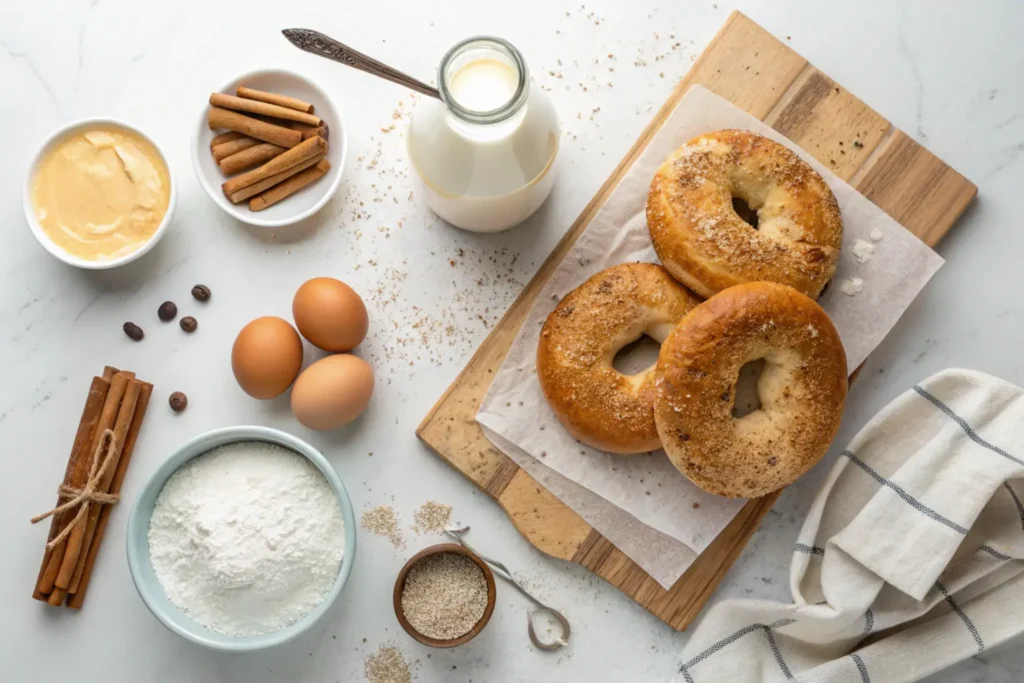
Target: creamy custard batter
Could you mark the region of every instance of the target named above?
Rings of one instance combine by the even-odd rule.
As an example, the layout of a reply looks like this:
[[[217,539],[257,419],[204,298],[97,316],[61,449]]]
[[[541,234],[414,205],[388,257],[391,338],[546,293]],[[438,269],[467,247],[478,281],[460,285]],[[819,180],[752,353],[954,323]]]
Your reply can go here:
[[[166,214],[170,198],[170,180],[168,170],[159,153],[151,143],[132,131],[117,126],[103,126],[69,136],[53,147],[41,161],[33,182],[33,209],[44,232],[61,248],[73,256],[89,260],[113,259],[135,251],[153,236]]]

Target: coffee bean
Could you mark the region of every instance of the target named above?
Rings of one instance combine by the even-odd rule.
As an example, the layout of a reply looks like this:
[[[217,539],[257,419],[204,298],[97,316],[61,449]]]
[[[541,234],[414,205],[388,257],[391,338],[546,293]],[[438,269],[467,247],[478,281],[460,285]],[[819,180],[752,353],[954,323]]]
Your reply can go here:
[[[175,391],[169,397],[169,405],[174,412],[179,413],[183,411],[187,407],[188,401],[187,397],[183,392]]]
[[[180,321],[180,325],[183,330],[188,333],[194,332],[197,328],[197,322],[195,318],[190,316],[185,316]]]
[[[177,314],[177,307],[172,301],[165,301],[158,309],[158,317],[163,321],[169,321],[174,319]]]
[[[123,330],[128,337],[135,341],[141,341],[144,336],[143,330],[137,325],[131,322],[126,322],[123,326]]]
[[[193,287],[191,291],[193,297],[197,300],[203,302],[208,301],[211,295],[210,289],[206,286],[201,284]]]

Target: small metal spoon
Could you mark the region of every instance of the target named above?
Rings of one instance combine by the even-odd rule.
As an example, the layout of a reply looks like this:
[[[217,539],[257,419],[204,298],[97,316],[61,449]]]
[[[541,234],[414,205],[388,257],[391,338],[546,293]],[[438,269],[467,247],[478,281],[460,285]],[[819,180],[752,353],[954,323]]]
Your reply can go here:
[[[567,645],[570,634],[570,625],[567,619],[557,610],[543,603],[527,591],[522,585],[518,583],[504,564],[483,555],[470,546],[462,536],[471,528],[467,526],[462,528],[445,530],[445,533],[472,552],[489,565],[494,573],[517,589],[520,593],[530,600],[539,609],[528,612],[528,632],[531,642],[540,649],[549,651],[558,649]],[[541,610],[549,613],[562,625],[562,633],[555,641],[548,643],[540,641],[534,629],[533,620],[536,613]]]
[[[321,33],[310,29],[295,28],[282,30],[283,35],[294,45],[300,49],[374,75],[393,82],[425,95],[441,99],[438,89],[380,62]]]

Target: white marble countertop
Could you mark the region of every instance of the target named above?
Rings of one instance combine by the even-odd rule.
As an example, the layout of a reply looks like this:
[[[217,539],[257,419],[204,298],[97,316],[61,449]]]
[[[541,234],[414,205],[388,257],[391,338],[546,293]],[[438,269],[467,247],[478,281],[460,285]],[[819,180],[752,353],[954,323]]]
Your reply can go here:
[[[417,681],[667,680],[685,639],[583,568],[547,559],[524,542],[497,506],[415,440],[414,428],[573,220],[732,9],[740,8],[965,175],[980,187],[979,200],[939,249],[948,262],[870,361],[851,392],[841,444],[881,406],[917,380],[953,364],[1024,381],[1019,345],[1024,330],[1017,290],[1004,286],[1020,269],[1019,193],[1024,174],[1024,42],[1020,38],[1024,4],[1011,0],[986,3],[983,11],[955,2],[642,2],[522,0],[518,5],[460,2],[130,2],[126,0],[36,0],[0,10],[0,77],[6,90],[0,118],[4,155],[0,209],[7,241],[0,253],[0,361],[5,389],[0,398],[0,442],[4,447],[0,495],[1,660],[7,681],[362,681],[364,657],[393,640],[413,665]],[[432,651],[413,642],[399,629],[390,605],[393,577],[410,552],[435,540],[410,533],[405,551],[363,532],[351,583],[315,631],[277,650],[246,656],[212,653],[179,639],[151,617],[132,586],[123,552],[127,505],[114,512],[86,607],[81,613],[47,609],[29,597],[46,531],[27,522],[51,503],[90,377],[106,364],[132,368],[158,387],[124,490],[129,501],[168,453],[187,438],[214,427],[254,422],[289,430],[321,448],[348,485],[357,509],[388,502],[411,524],[412,511],[428,499],[451,503],[482,551],[496,555],[569,616],[575,627],[571,649],[553,655],[528,645],[521,597],[501,586],[493,622],[475,642],[452,651]],[[402,137],[410,99],[403,89],[296,51],[277,32],[288,26],[312,26],[426,79],[448,46],[471,33],[500,33],[522,49],[538,81],[552,87],[565,130],[561,176],[550,201],[530,223],[496,237],[464,234],[433,219],[410,190]],[[298,69],[329,87],[343,109],[352,145],[341,191],[301,233],[254,234],[222,214],[199,188],[189,164],[189,136],[210,90],[239,73],[262,66]],[[95,114],[119,117],[142,127],[164,147],[180,190],[172,231],[150,255],[122,271],[92,274],[67,268],[39,249],[23,223],[21,194],[28,158],[44,136],[61,124]],[[228,361],[233,336],[248,319],[265,314],[288,315],[291,296],[300,282],[317,275],[339,276],[364,294],[372,328],[360,351],[377,369],[377,389],[370,411],[351,428],[333,434],[312,434],[293,422],[285,401],[259,402],[246,398],[233,382]],[[789,549],[827,463],[785,492],[715,595],[787,599]],[[932,677],[932,682],[1011,682],[1024,678],[1024,646],[1016,641]],[[167,298],[198,317],[200,330],[192,337],[156,321],[156,307]],[[189,394],[189,410],[175,417],[165,403],[174,389]],[[195,307],[187,292],[200,281],[214,290],[208,306]],[[126,319],[145,325],[148,337],[135,345],[119,329]]]

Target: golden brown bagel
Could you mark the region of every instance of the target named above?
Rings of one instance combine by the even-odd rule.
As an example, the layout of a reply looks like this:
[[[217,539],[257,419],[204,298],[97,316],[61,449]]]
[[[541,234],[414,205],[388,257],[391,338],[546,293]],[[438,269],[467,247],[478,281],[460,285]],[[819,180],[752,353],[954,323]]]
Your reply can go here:
[[[826,453],[839,425],[848,385],[845,352],[830,318],[815,302],[790,287],[772,283],[752,283],[728,288],[692,310],[662,344],[656,369],[655,420],[664,449],[677,469],[703,490],[724,496],[753,498],[765,495],[795,481]],[[745,363],[763,358],[766,364],[757,385],[761,408],[738,419],[732,416],[738,374]]]
[[[747,282],[766,281],[784,283],[815,299],[834,275],[842,239],[842,221],[836,199],[820,175],[785,146],[746,130],[724,130],[696,137],[670,155],[655,174],[647,199],[647,220],[651,238],[661,262],[675,278],[705,298],[729,287]],[[742,199],[757,215],[758,228],[754,229],[736,214],[732,198]]]
[[[538,379],[546,397],[559,420],[575,438],[600,450],[616,453],[637,453],[658,449],[660,445],[653,414],[653,366],[635,375],[623,375],[613,368],[612,361],[619,350],[646,334],[660,343],[686,313],[701,301],[669,276],[662,267],[652,264],[631,263],[615,266],[598,273],[564,297],[547,319],[541,332],[537,353]]]

